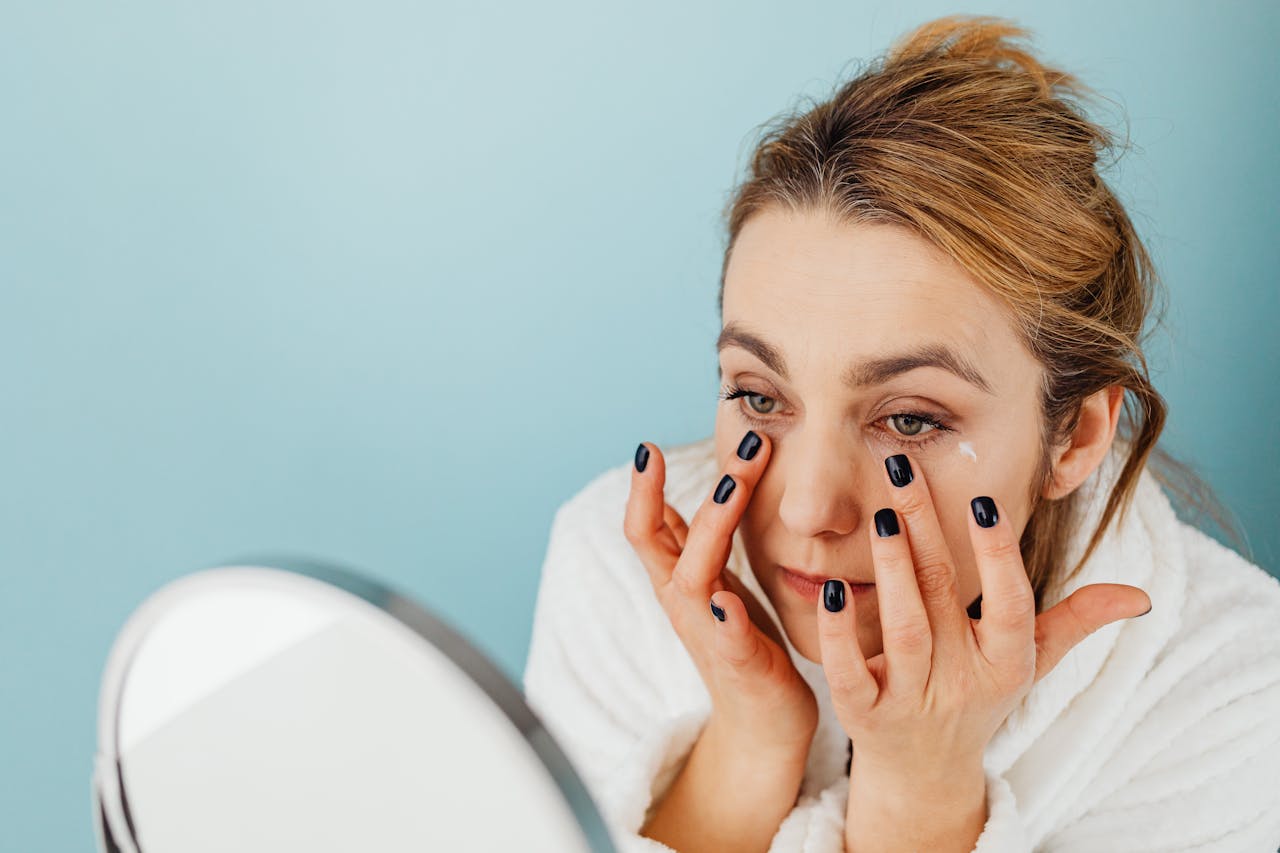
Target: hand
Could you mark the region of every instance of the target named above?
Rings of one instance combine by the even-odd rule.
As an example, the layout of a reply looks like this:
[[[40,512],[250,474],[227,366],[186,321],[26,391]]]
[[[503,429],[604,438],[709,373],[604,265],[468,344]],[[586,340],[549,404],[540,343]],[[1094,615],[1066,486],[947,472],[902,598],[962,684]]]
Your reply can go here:
[[[867,661],[858,644],[853,599],[845,582],[838,581],[846,606],[841,612],[828,612],[823,594],[818,605],[819,644],[836,714],[854,746],[854,772],[866,772],[878,779],[909,780],[917,784],[945,784],[946,779],[981,768],[982,756],[992,736],[1024,695],[1082,639],[1109,622],[1146,613],[1152,603],[1143,590],[1123,584],[1093,584],[1082,588],[1037,617],[1034,597],[1021,556],[1018,539],[1001,505],[987,497],[975,498],[968,513],[969,531],[981,580],[982,619],[970,619],[958,593],[956,564],[948,551],[925,478],[918,469],[904,486],[891,488],[894,506],[877,514],[901,527],[901,535],[879,536],[872,520],[868,522],[884,651]],[[905,455],[899,455],[908,473],[912,470]],[[976,518],[992,521],[992,526],[982,527]]]
[[[633,467],[624,525],[627,539],[646,566],[657,597],[710,693],[714,715],[727,729],[750,739],[755,748],[806,755],[819,718],[815,696],[786,653],[780,631],[759,602],[726,567],[735,530],[771,455],[769,439],[748,432],[743,447],[757,439],[761,444],[751,461],[733,455],[724,471],[736,484],[723,504],[713,501],[714,491],[705,498],[689,525],[663,498],[666,462],[655,444],[645,443],[651,454],[643,473]],[[713,605],[724,611],[723,623],[713,615]]]

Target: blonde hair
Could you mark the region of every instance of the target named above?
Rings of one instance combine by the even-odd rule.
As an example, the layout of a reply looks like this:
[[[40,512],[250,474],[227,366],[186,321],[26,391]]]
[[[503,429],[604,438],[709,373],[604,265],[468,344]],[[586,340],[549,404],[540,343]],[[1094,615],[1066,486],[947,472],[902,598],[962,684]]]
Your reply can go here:
[[[1020,543],[1039,612],[1050,585],[1070,579],[1091,555],[1115,515],[1122,522],[1148,458],[1153,476],[1171,491],[1176,504],[1209,513],[1242,551],[1241,537],[1210,488],[1192,469],[1157,446],[1168,408],[1149,378],[1142,333],[1161,287],[1150,258],[1119,201],[1098,173],[1099,156],[1114,146],[1114,138],[1071,101],[1095,94],[1070,74],[1044,65],[1015,41],[1029,33],[1003,18],[954,14],[919,26],[823,102],[773,121],[753,150],[748,177],[734,189],[724,211],[728,236],[720,278],[719,307],[723,319],[724,276],[737,235],[749,217],[770,206],[827,213],[850,223],[882,222],[906,226],[948,254],[1007,304],[1020,338],[1043,367],[1041,464],[1029,487],[1033,509]],[[1077,514],[1079,489],[1057,500],[1041,496],[1052,476],[1050,451],[1074,431],[1084,398],[1114,384],[1127,390],[1117,433],[1129,450],[1098,524],[1077,564],[1064,573],[1065,548]]]

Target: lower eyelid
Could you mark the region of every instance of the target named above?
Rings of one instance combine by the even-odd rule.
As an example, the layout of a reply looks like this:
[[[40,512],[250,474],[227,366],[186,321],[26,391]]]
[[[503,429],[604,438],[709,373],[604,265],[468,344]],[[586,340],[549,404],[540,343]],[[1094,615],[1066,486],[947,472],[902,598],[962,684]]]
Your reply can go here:
[[[888,436],[890,441],[902,446],[914,446],[919,447],[930,443],[935,440],[943,437],[954,430],[944,425],[927,424],[932,428],[923,435],[927,437],[918,439],[896,432],[891,428],[885,427],[880,430]],[[770,417],[749,413],[741,404],[741,397],[733,402],[739,402],[738,411],[743,417],[757,429],[767,429],[771,426]],[[891,418],[906,413],[895,413],[878,419],[876,423],[884,422]]]

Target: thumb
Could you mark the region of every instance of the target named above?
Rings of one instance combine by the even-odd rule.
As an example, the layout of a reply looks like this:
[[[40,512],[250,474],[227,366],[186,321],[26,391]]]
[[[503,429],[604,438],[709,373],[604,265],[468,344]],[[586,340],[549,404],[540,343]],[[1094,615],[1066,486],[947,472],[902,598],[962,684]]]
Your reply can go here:
[[[1035,641],[1037,652],[1035,682],[1039,680],[1056,666],[1068,652],[1086,637],[1105,625],[1123,618],[1131,618],[1143,615],[1151,609],[1150,597],[1141,589],[1130,585],[1102,583],[1085,586],[1036,618]]]
[[[717,616],[711,616],[718,622],[713,626],[715,635],[713,643],[716,654],[735,669],[740,675],[750,676],[768,668],[771,655],[765,639],[750,619],[742,599],[730,590],[719,590],[711,595],[711,604],[721,610],[725,618],[721,622]]]

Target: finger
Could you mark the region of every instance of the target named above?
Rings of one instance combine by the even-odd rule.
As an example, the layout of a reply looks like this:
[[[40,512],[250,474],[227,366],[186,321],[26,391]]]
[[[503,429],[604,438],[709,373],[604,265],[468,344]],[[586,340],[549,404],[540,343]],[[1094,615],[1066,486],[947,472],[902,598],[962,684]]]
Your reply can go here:
[[[849,585],[842,578],[827,581],[819,598],[817,620],[821,662],[834,702],[837,706],[860,712],[871,707],[879,694],[879,685],[869,671],[858,641],[855,602]]]
[[[688,533],[688,526],[676,509],[669,504],[665,504],[664,519],[668,527],[672,531],[677,546],[682,552],[685,547]]]
[[[636,458],[631,470],[631,485],[624,516],[624,532],[627,539],[645,566],[655,590],[661,590],[670,580],[680,554],[677,538],[665,522],[663,493],[665,481],[665,459],[656,445],[644,441],[637,449]],[[639,467],[643,461],[643,472]]]
[[[719,623],[714,625],[713,647],[716,653],[740,675],[751,676],[767,668],[769,663],[769,652],[747,614],[745,606],[740,598],[731,591],[719,590],[710,597],[712,619]],[[721,620],[714,614],[717,607],[721,610],[725,618]]]
[[[1020,544],[1011,523],[995,500],[987,495],[971,500],[968,529],[979,574],[983,599],[982,616],[974,628],[979,647],[989,664],[1012,684],[1020,684],[1031,679],[1034,673],[1036,652],[1034,642],[1036,622],[1035,598],[1022,557]]]
[[[968,654],[971,624],[959,595],[957,572],[939,523],[935,505],[922,471],[912,465],[906,454],[898,454],[885,460],[886,473],[893,486],[891,490],[893,504],[903,525],[910,550],[916,580],[932,632],[933,664],[938,665],[945,661],[953,665],[965,665],[964,656]]]
[[[1140,588],[1122,584],[1100,583],[1080,588],[1036,619],[1035,640],[1037,655],[1034,680],[1037,681],[1054,668],[1073,647],[1100,627],[1122,618],[1129,618],[1144,614],[1152,607],[1150,597]],[[986,615],[984,594],[984,621]]]
[[[727,589],[739,598],[746,609],[748,619],[767,637],[771,640],[781,649],[787,648],[782,635],[773,617],[767,612],[757,596],[747,588],[740,578],[731,571],[724,571],[720,577],[723,582],[720,588]]]
[[[673,583],[691,599],[697,598],[697,607],[703,607],[712,582],[723,570],[730,554],[733,534],[768,463],[771,446],[769,440],[749,430],[737,449],[724,464],[722,475],[708,492],[689,525],[685,546],[672,575]],[[752,456],[748,461],[742,454]]]
[[[930,674],[933,644],[933,637],[917,581],[909,544],[901,528],[901,520],[891,506],[877,511],[871,522],[870,539],[884,654],[885,687],[900,695],[915,695],[921,692]]]

